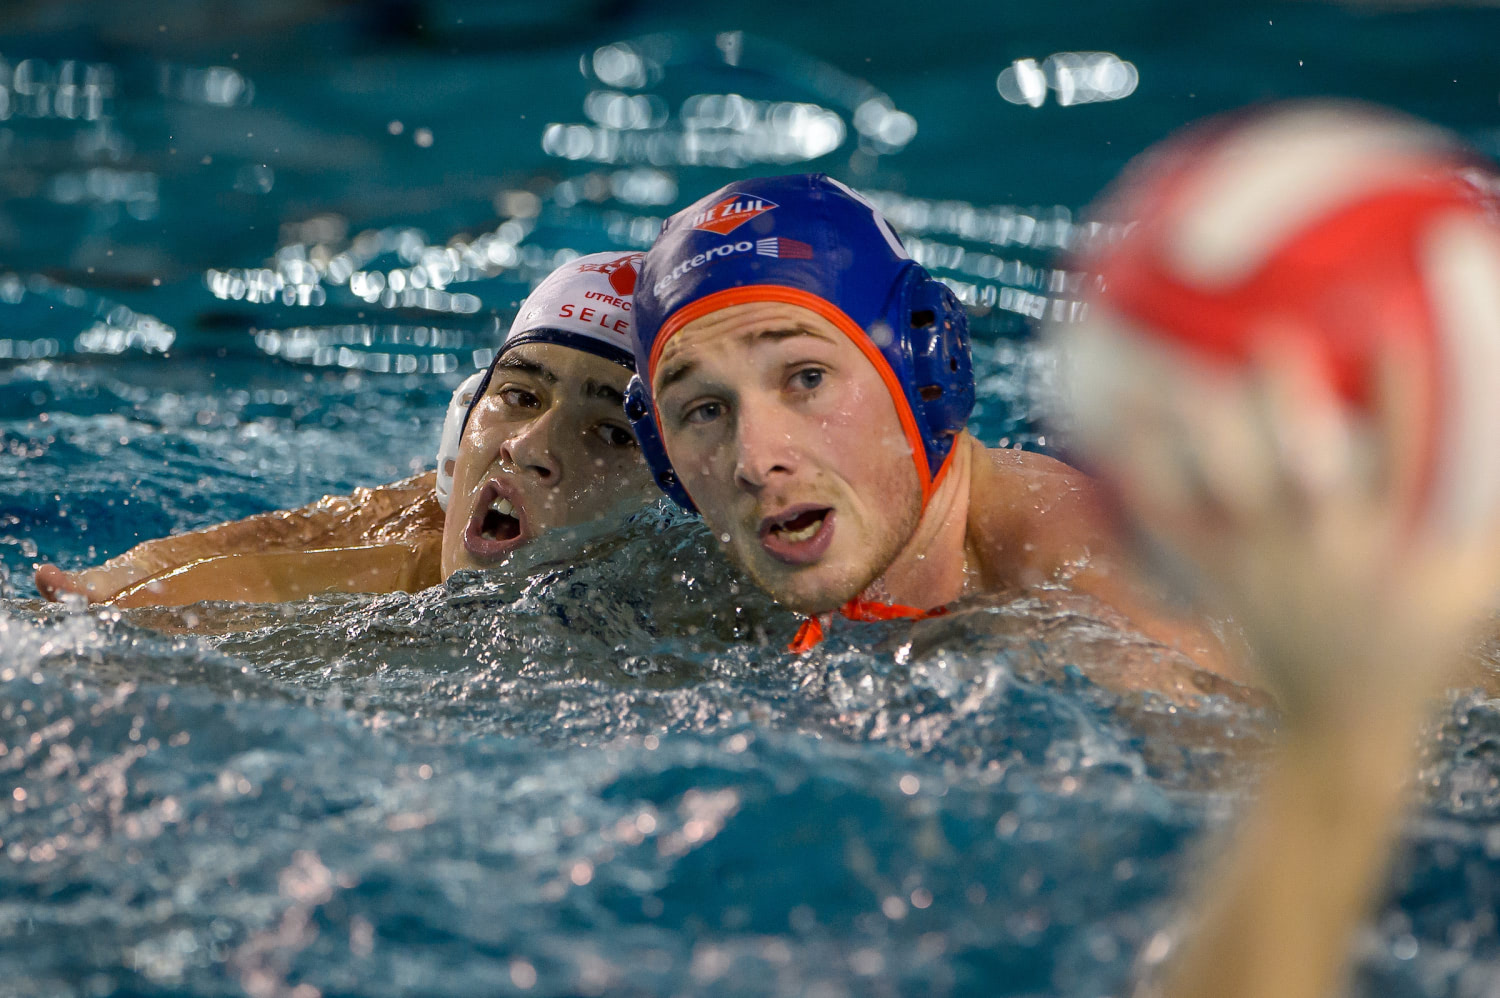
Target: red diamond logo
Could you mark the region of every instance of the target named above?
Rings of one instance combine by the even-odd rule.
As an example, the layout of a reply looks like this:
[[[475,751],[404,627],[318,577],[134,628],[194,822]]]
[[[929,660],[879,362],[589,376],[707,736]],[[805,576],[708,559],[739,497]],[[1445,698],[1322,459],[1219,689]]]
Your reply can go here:
[[[692,218],[692,228],[725,236],[746,222],[759,215],[778,207],[776,203],[764,198],[732,192],[712,206],[700,212]]]
[[[638,277],[638,264],[641,259],[641,254],[629,254],[604,263],[579,265],[579,272],[599,272],[605,274],[616,294],[623,298],[633,295]]]

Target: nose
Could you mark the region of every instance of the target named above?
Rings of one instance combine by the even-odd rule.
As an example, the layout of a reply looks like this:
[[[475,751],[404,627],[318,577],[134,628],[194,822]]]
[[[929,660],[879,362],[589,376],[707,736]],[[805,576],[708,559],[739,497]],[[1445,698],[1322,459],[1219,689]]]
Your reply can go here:
[[[741,399],[735,427],[735,483],[746,492],[756,493],[774,483],[780,477],[794,474],[798,465],[797,438],[784,407],[773,402],[767,403]]]
[[[502,446],[502,458],[523,473],[534,477],[543,483],[555,486],[561,479],[564,470],[558,454],[557,441],[558,423],[555,406],[523,425]]]

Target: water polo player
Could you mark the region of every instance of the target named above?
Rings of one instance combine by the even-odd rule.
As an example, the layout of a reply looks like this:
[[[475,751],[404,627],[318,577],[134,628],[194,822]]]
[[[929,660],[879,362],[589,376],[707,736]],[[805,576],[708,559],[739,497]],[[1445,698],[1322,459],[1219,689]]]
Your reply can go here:
[[[612,252],[583,256],[557,269],[526,299],[492,365],[456,390],[445,424],[437,471],[387,487],[357,490],[351,497],[329,497],[300,510],[274,512],[141,544],[100,567],[69,574],[54,566],[39,567],[35,582],[45,598],[59,599],[69,592],[121,606],[182,604],[211,598],[270,603],[322,591],[375,592],[422,589],[461,569],[491,566],[550,528],[586,523],[631,500],[646,501],[655,491],[622,411],[623,392],[634,367],[629,340],[639,254]]]
[[[737,561],[777,600],[809,617],[792,647],[813,646],[834,611],[859,620],[921,616],[970,593],[1011,593],[1059,583],[1095,596],[1125,613],[1141,631],[1181,651],[1200,665],[1226,672],[1224,651],[1204,629],[1166,616],[1124,571],[1088,478],[1046,456],[1014,450],[988,450],[964,430],[974,399],[966,315],[951,293],[913,261],[879,212],[856,192],[820,174],[735,182],[670,217],[645,260],[637,293],[636,364],[627,410],[659,485],[685,508],[697,508]]]

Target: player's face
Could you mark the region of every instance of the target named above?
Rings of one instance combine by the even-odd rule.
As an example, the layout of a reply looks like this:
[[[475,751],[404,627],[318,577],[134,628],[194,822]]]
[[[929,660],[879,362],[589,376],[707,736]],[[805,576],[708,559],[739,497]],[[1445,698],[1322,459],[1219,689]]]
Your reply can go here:
[[[741,565],[776,599],[797,611],[812,614],[835,609],[879,578],[911,537],[921,516],[921,485],[893,399],[876,369],[844,333],[813,310],[774,301],[728,306],[687,324],[666,343],[654,374],[653,389],[664,442],[674,469],[707,523]]]
[[[585,523],[629,499],[645,501],[656,492],[623,413],[623,392],[630,374],[624,367],[588,353],[555,344],[535,343],[520,346],[506,353],[495,368],[485,394],[472,411],[455,463],[453,491],[443,531],[442,566],[445,577],[457,569],[493,565],[549,528]]]

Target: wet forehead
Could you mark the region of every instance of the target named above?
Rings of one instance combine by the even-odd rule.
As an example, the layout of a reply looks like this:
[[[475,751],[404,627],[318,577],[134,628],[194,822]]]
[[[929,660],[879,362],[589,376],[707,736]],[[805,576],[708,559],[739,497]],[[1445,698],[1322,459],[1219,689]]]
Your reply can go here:
[[[728,306],[699,317],[678,330],[664,346],[654,372],[653,387],[660,390],[683,378],[704,361],[721,354],[727,344],[733,343],[748,346],[758,342],[772,343],[791,338],[807,336],[842,345],[847,339],[831,322],[809,309],[781,302],[755,302]]]

